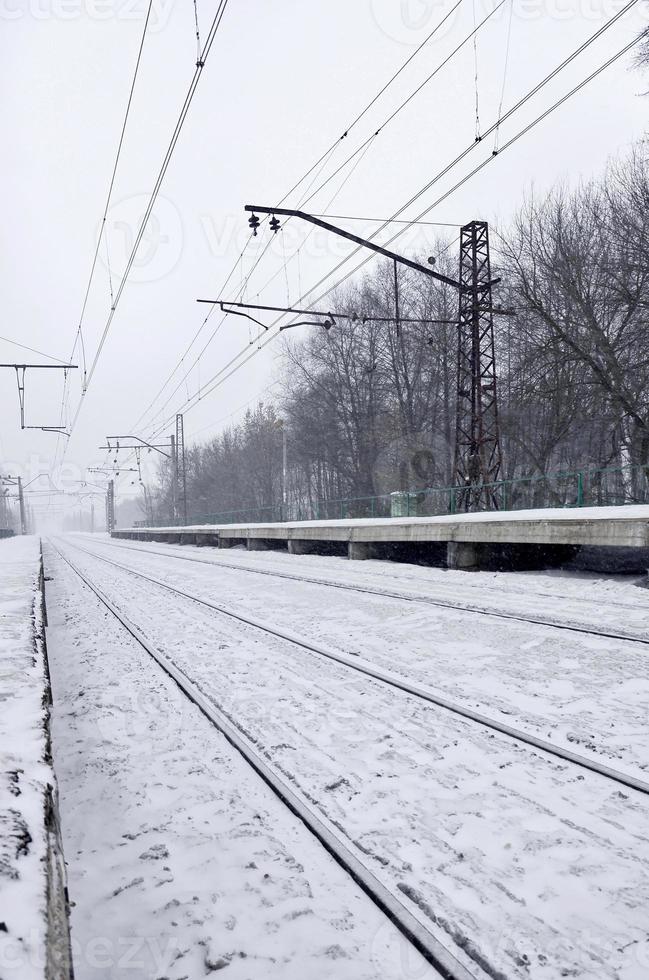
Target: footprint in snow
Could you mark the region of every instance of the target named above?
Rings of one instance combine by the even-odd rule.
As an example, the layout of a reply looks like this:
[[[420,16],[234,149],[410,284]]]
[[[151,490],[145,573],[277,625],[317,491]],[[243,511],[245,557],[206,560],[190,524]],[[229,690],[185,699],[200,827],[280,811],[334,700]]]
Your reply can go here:
[[[164,844],[160,844],[152,846],[141,854],[139,856],[141,860],[157,860],[164,859],[169,857],[169,852],[167,848]]]

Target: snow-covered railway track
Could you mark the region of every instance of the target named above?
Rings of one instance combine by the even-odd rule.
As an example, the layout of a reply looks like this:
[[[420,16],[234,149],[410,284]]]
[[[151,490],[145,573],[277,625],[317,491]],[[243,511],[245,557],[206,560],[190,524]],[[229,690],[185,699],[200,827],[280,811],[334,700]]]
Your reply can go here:
[[[641,980],[646,951],[646,909],[649,902],[649,840],[646,833],[647,796],[585,771],[364,676],[320,656],[311,656],[268,632],[262,632],[97,559],[98,555],[72,552],[63,540],[61,546],[125,617],[245,736],[292,790],[297,790],[395,897],[476,977],[486,980],[526,980],[563,975]],[[106,612],[107,643],[123,627]],[[171,584],[190,587],[171,569]],[[397,933],[413,956],[416,950]],[[290,619],[291,601],[282,613]],[[82,593],[75,600],[85,610]]]
[[[386,915],[407,941],[433,966],[440,978],[447,980],[476,980],[476,978],[374,874],[349,845],[333,823],[322,817],[301,793],[292,788],[276,768],[268,763],[251,739],[193,683],[186,673],[150,641],[136,625],[111,600],[61,549],[51,542],[60,557],[139,645],[174,681],[182,692],[223,735],[289,810],[300,820],[347,874],[358,884],[373,903]]]
[[[134,551],[140,554],[150,554],[176,558],[185,561],[303,583],[317,585],[333,589],[400,600],[411,603],[419,603],[492,618],[548,627],[553,629],[602,638],[626,641],[649,647],[649,636],[629,631],[616,631],[557,620],[551,618],[519,614],[472,603],[393,589],[386,590],[378,587],[331,580],[326,578],[292,573],[273,569],[253,567],[245,564],[225,561],[219,557],[218,562],[173,551],[139,547],[120,543],[102,542],[102,547]],[[646,613],[645,608],[637,605],[617,602],[618,606],[629,611]],[[552,598],[548,593],[530,593],[529,599],[534,600],[537,595]],[[571,601],[587,603],[593,601],[571,596]],[[501,590],[486,589],[501,594]]]
[[[417,699],[434,705],[483,727],[569,763],[583,770],[587,770],[630,789],[649,795],[649,783],[631,774],[626,773],[574,752],[567,748],[495,719],[451,700],[422,685],[417,684],[367,661],[312,642],[306,638],[264,622],[190,592],[175,587],[159,579],[75,544],[75,548],[82,553],[178,596],[207,608],[219,614],[271,635],[318,656],[323,657]]]

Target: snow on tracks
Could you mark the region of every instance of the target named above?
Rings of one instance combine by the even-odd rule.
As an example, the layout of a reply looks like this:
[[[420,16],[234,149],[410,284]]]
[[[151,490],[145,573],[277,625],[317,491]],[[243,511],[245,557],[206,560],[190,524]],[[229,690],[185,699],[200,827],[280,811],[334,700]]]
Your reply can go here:
[[[633,617],[638,625],[649,620],[649,594],[643,589],[583,579],[462,573],[366,561],[359,567],[337,558],[292,558],[271,553],[256,553],[253,566],[248,555],[242,568],[237,562],[186,554],[174,555],[188,560],[176,561],[151,552],[86,538],[83,543],[97,553],[114,557],[121,552],[133,570],[156,575],[167,584],[269,621],[291,624],[292,630],[333,651],[364,660],[414,684],[423,685],[470,712],[477,712],[604,765],[646,779],[649,773],[649,686],[646,645],[531,623],[527,620],[508,621],[434,603],[427,605],[423,586],[433,599],[454,593],[456,603],[472,592],[491,607],[517,608],[522,616],[542,603],[553,608],[557,620],[576,611],[590,619],[597,613],[609,628],[623,615],[625,624]],[[418,590],[412,602],[378,589],[387,569],[400,585],[414,583]],[[306,575],[286,570],[307,568]],[[632,601],[619,605],[628,594]]]
[[[270,636],[264,638],[192,604],[83,556],[79,561],[157,646],[254,740],[274,766],[283,771],[361,849],[390,887],[401,891],[437,928],[471,950],[476,967],[492,975],[553,977],[568,969],[572,975],[643,977],[646,936],[643,909],[648,899],[649,844],[646,833],[646,800],[635,793],[622,794],[591,774],[580,774],[456,718],[365,679],[354,680],[342,666],[288,651],[286,643]]]
[[[541,739],[526,732],[453,702],[437,694],[431,689],[408,681],[391,672],[378,668],[371,663],[321,646],[305,638],[269,623],[250,618],[244,614],[191,593],[177,588],[161,580],[77,546],[76,550],[164,589],[179,597],[188,599],[247,625],[279,638],[317,655],[327,658],[412,696],[441,707],[469,720],[607,778],[623,786],[649,795],[649,783],[645,780],[604,765],[597,760],[580,755],[562,746],[545,739]]]
[[[139,644],[62,561],[49,554],[47,567],[56,569],[53,589],[59,606],[50,615],[53,680],[58,709],[54,745],[59,758],[63,816],[71,847],[71,893],[77,904],[72,918],[79,949],[76,972],[85,980],[130,968],[129,977],[196,977],[227,966],[227,975],[237,978],[368,978],[402,980],[405,963],[416,976],[432,978],[438,974],[400,938],[391,924],[377,911],[252,773],[166,675],[155,669]]]

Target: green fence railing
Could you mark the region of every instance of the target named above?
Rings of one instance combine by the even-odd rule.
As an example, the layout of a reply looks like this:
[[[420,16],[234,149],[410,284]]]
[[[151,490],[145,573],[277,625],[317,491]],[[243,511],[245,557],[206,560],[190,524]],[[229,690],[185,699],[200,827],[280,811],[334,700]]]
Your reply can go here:
[[[649,503],[649,465],[569,471],[513,478],[485,485],[483,499],[479,509],[504,511],[545,508],[576,508],[590,506],[612,506]],[[370,519],[374,518],[440,516],[463,512],[468,509],[466,491],[464,487],[451,486],[388,494],[320,500],[312,504],[253,508],[190,515],[187,524],[236,524],[318,520]],[[138,522],[140,526],[168,526],[175,522],[167,518],[149,522]]]

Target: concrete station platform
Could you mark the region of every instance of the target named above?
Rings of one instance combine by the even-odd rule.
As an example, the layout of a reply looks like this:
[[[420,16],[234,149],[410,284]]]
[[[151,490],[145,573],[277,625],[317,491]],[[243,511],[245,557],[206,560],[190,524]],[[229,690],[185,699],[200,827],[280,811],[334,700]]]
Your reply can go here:
[[[166,527],[117,529],[111,533],[116,538],[216,546],[224,548],[245,544],[250,551],[285,547],[293,554],[318,553],[347,554],[351,560],[390,556],[390,552],[403,556],[436,555],[451,568],[470,569],[486,566],[504,558],[513,567],[535,567],[540,564],[559,564],[572,558],[580,548],[619,549],[649,549],[649,505],[479,513],[434,517],[369,519],[249,524],[174,526]]]

